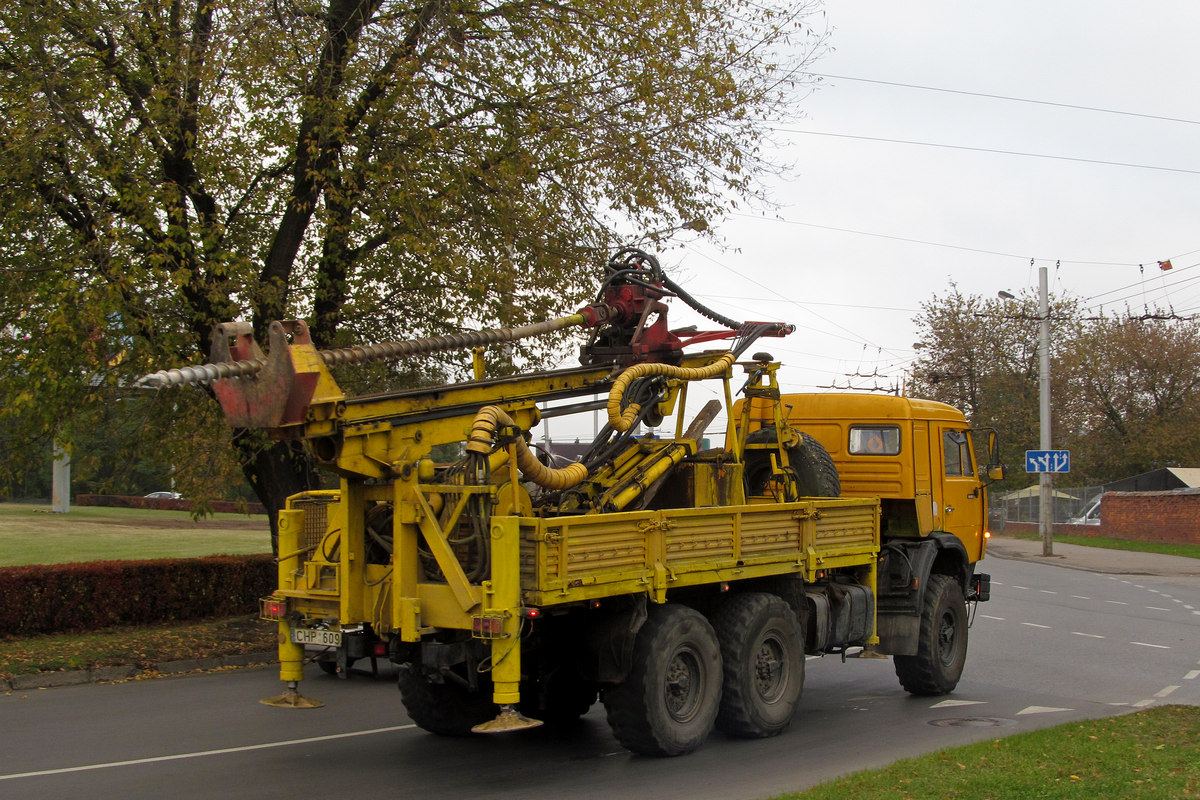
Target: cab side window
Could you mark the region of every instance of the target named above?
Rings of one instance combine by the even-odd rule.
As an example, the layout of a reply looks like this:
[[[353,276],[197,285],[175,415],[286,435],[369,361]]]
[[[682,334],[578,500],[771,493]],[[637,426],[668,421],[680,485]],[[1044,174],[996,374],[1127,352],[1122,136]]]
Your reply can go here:
[[[948,430],[943,433],[943,445],[945,476],[958,477],[965,476],[970,477],[975,475],[966,433],[958,430]]]

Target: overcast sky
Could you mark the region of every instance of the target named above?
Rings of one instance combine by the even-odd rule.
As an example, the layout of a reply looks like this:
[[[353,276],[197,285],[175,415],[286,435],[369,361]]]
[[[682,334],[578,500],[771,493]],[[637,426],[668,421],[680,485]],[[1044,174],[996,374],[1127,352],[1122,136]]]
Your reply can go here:
[[[779,129],[780,156],[794,166],[770,186],[778,215],[730,217],[717,228],[732,250],[724,253],[698,244],[661,253],[665,267],[692,292],[731,317],[786,320],[800,327],[790,338],[763,344],[787,364],[787,389],[799,391],[894,385],[914,357],[915,317],[921,302],[948,291],[952,279],[964,293],[987,295],[1038,289],[1038,267],[1048,266],[1051,292],[1069,292],[1111,309],[1171,306],[1179,315],[1200,313],[1200,55],[1195,50],[1200,4],[1189,0],[1141,2],[898,2],[879,0],[828,0],[825,6],[833,50],[810,67],[824,76],[818,89],[799,104],[804,117]],[[1156,262],[1169,259],[1175,269],[1163,273]],[[994,95],[1039,102],[1021,102],[977,96]],[[1056,156],[1044,158],[979,150]]]

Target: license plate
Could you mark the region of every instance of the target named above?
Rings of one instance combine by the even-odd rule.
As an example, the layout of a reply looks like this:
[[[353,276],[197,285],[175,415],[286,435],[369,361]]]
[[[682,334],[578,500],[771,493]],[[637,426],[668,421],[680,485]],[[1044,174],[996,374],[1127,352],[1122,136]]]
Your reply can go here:
[[[342,632],[333,630],[301,628],[292,628],[292,641],[296,644],[335,647],[339,647],[342,642]]]

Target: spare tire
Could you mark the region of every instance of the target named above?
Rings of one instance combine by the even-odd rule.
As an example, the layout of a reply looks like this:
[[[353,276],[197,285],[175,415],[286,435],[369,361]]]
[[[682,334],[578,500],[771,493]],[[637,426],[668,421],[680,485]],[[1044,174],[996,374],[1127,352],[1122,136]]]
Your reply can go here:
[[[827,450],[806,432],[796,430],[800,442],[787,449],[789,468],[794,474],[800,497],[840,497],[840,478],[836,466]],[[744,476],[747,497],[774,494],[771,488],[771,473],[770,450],[746,450]],[[774,444],[778,441],[775,427],[764,427],[747,436],[747,444]],[[782,500],[795,500],[787,497]]]

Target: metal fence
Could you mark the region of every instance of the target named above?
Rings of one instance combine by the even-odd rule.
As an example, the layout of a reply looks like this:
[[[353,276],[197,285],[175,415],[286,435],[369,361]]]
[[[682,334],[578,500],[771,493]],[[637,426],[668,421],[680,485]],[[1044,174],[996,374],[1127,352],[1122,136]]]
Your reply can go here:
[[[1036,484],[1027,488],[1000,494],[993,494],[990,498],[991,512],[1002,512],[1004,520],[1016,522],[1040,522],[1040,487]],[[1102,485],[1089,487],[1055,487],[1051,488],[1053,501],[1053,522],[1066,522],[1082,516],[1092,504],[1104,491]]]

